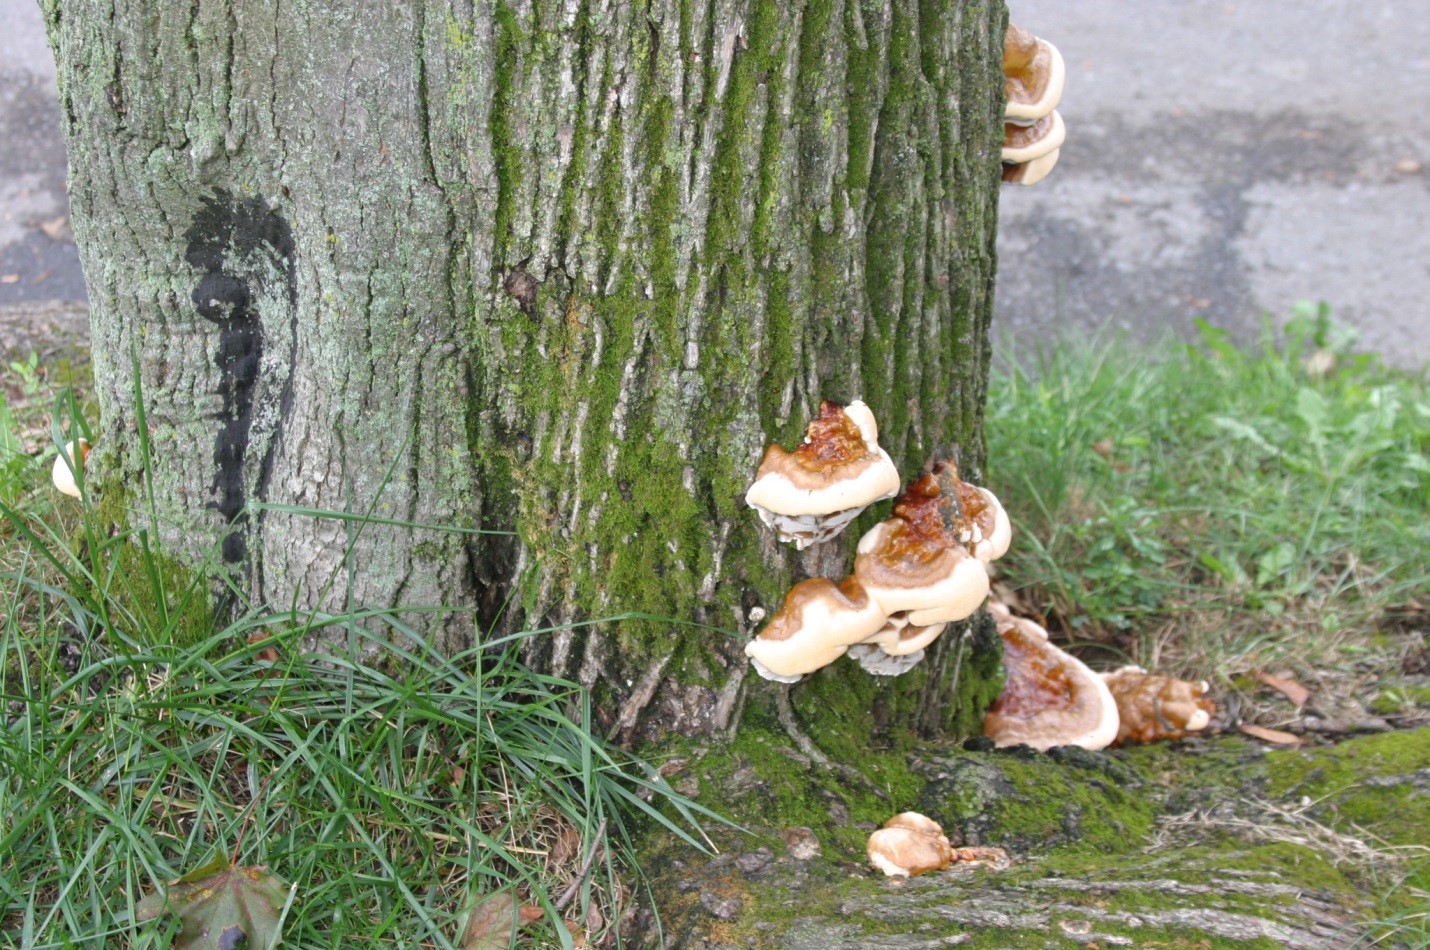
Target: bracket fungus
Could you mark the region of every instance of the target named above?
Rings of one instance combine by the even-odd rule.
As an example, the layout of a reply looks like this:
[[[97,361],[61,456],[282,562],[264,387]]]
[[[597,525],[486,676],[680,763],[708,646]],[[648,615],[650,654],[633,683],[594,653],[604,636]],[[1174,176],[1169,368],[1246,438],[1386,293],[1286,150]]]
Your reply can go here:
[[[988,606],[1004,643],[1005,688],[983,718],[983,733],[1001,747],[1024,744],[1043,752],[1054,746],[1073,745],[1090,750],[1104,749],[1118,737],[1119,709],[1105,681],[1080,661],[1051,643],[1045,629],[1029,620],[1015,617],[1002,605],[992,601]]]
[[[1190,682],[1148,672],[1137,666],[1129,666],[1101,675],[1117,705],[1121,725],[1114,744],[1146,743],[1164,739],[1176,740],[1208,728],[1215,713],[1215,705],[1207,696],[1210,686],[1206,681]]]
[[[766,678],[791,683],[848,652],[868,672],[885,676],[902,674],[916,665],[949,623],[965,619],[977,610],[989,593],[988,563],[1006,552],[1012,534],[1007,514],[991,491],[961,481],[956,464],[941,461],[927,474],[909,486],[896,502],[892,516],[868,531],[858,543],[854,572],[838,584],[819,577],[800,582],[788,593],[783,606],[745,650],[757,672]]]
[[[1053,45],[1010,23],[1006,34],[1003,61],[1006,97],[1005,116],[1005,140],[1002,156],[1004,182],[1032,185],[1046,177],[1057,163],[1060,147],[1065,137],[1065,129],[1061,118],[1055,110],[1061,98],[1065,80],[1065,67],[1061,55]]]
[[[870,409],[858,399],[846,406],[826,400],[821,403],[819,416],[810,422],[803,443],[791,452],[775,444],[769,445],[746,497],[746,503],[757,511],[765,524],[775,528],[782,541],[794,541],[798,550],[833,538],[870,504],[896,495],[901,480],[889,455],[879,446],[877,425]]]
[[[52,482],[59,491],[72,497],[81,498],[81,493],[77,479],[78,472],[83,469],[91,450],[90,442],[81,438],[67,443],[56,457],[52,470]]]
[[[888,820],[883,827],[873,832],[868,839],[866,851],[870,863],[890,877],[909,877],[944,869],[953,860],[954,854],[950,843],[939,824],[923,815],[913,812],[904,812]]]
[[[1019,165],[1040,159],[1060,149],[1066,137],[1066,126],[1057,111],[1029,126],[1005,125],[1005,138],[1001,152],[1001,160],[1006,165]]]
[[[1003,59],[1006,98],[1005,121],[1012,124],[1027,125],[1050,114],[1060,101],[1065,81],[1065,66],[1060,53],[1052,44],[1013,24],[1009,24],[1006,32]]]
[[[884,626],[887,615],[851,575],[838,585],[826,578],[812,578],[799,582],[789,591],[781,608],[755,639],[746,644],[745,651],[756,671],[764,678],[782,682],[796,682],[804,675],[833,662],[851,646],[860,642]]]

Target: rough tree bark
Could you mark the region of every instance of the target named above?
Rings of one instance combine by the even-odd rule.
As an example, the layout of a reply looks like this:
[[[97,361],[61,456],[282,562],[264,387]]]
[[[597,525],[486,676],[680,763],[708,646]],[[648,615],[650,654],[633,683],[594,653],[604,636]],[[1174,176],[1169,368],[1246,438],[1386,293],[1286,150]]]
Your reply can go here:
[[[767,440],[794,444],[821,398],[866,400],[880,418],[883,442],[907,476],[936,454],[953,454],[979,476],[1001,133],[1002,0],[440,0],[319,5],[260,0],[42,0],[57,61],[70,150],[73,219],[89,284],[103,435],[93,485],[108,511],[132,510],[143,494],[136,411],[136,360],[154,453],[152,485],[164,542],[177,563],[197,565],[213,553],[255,605],[344,603],[474,608],[425,621],[444,648],[467,646],[481,628],[559,623],[634,611],[699,621],[751,635],[750,609],[773,609],[798,573],[843,573],[856,530],[801,557],[763,533],[741,496]],[[604,720],[627,736],[727,728],[752,690],[738,637],[653,621],[621,621],[535,638],[531,659],[597,688]],[[972,640],[947,635],[918,672],[860,694],[879,717],[955,731],[998,684],[986,629]],[[344,523],[252,508],[253,501],[360,513],[430,525],[514,530],[512,538],[381,525],[362,530],[346,577]],[[824,684],[831,702],[858,671],[841,663]]]

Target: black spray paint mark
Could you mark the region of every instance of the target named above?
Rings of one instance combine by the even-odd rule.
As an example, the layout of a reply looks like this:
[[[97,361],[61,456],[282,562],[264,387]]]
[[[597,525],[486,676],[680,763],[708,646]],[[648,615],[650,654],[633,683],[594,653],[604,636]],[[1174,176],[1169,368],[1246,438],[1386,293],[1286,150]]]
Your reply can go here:
[[[204,274],[190,296],[202,316],[219,328],[218,349],[214,359],[220,375],[218,392],[222,399],[214,445],[213,507],[220,512],[231,529],[222,544],[223,560],[232,566],[242,563],[248,556],[250,527],[248,518],[245,471],[261,378],[266,341],[259,311],[259,301],[288,306],[291,338],[287,374],[277,387],[278,414],[255,480],[255,495],[265,500],[275,451],[291,403],[293,366],[296,347],[296,306],[295,247],[290,226],[259,198],[237,199],[224,189],[202,200],[202,206],[186,233],[186,261]]]

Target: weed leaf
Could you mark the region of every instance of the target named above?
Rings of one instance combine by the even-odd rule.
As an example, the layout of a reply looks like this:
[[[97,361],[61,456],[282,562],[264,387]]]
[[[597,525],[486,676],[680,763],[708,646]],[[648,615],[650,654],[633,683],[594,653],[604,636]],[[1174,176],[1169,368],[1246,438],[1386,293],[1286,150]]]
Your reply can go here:
[[[209,864],[170,883],[166,891],[157,891],[141,901],[136,910],[138,920],[154,919],[167,910],[180,916],[183,927],[173,947],[179,950],[256,950],[273,946],[279,934],[279,916],[287,900],[289,887],[263,866],[238,867],[219,857]]]

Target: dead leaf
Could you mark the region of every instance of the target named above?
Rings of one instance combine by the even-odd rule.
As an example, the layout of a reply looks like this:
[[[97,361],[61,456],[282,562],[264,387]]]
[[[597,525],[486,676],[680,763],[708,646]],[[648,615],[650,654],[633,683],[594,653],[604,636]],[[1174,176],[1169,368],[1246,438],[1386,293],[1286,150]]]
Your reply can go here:
[[[1299,709],[1305,705],[1310,696],[1309,690],[1293,680],[1258,671],[1254,674],[1257,679],[1265,685],[1280,692]]]
[[[578,861],[580,857],[580,847],[581,841],[579,832],[574,826],[567,824],[562,829],[550,851],[550,859],[552,864],[559,867]]]
[[[568,919],[563,921],[572,938],[573,946],[579,950],[588,946],[588,939],[585,931],[578,922]]]
[[[280,934],[279,915],[289,896],[289,886],[262,866],[238,867],[220,856],[209,864],[170,883],[165,891],[156,891],[142,900],[136,909],[136,917],[140,921],[154,919],[167,911],[179,915],[183,928],[173,946],[177,950],[236,950],[241,947],[254,948],[273,946]]]
[[[73,233],[69,226],[67,216],[62,215],[53,219],[42,222],[37,226],[43,233],[53,241],[61,242],[73,240]]]
[[[511,891],[497,891],[478,901],[471,910],[458,943],[461,950],[507,950],[512,945],[518,918],[515,900]]]
[[[1239,727],[1240,731],[1245,734],[1272,744],[1281,745],[1300,746],[1304,740],[1300,737],[1290,733],[1246,723],[1242,723]]]
[[[0,284],[10,284],[17,283],[21,276],[17,273],[15,274],[7,274],[0,277]]]
[[[1402,158],[1394,163],[1394,170],[1399,173],[1408,175],[1420,173],[1422,166],[1420,162],[1412,158]]]
[[[256,652],[253,657],[255,661],[272,664],[278,663],[281,658],[276,648],[270,645]],[[248,636],[247,642],[252,645],[263,644],[271,639],[263,630]]]

